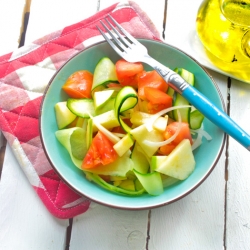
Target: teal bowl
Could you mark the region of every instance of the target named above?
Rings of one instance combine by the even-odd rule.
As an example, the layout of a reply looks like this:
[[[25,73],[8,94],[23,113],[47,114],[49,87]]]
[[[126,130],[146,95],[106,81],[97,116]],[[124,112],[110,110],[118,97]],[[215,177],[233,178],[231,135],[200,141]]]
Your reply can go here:
[[[134,197],[116,194],[102,188],[91,182],[86,179],[84,174],[81,170],[74,166],[68,153],[56,139],[55,134],[57,127],[54,110],[54,106],[57,102],[66,100],[68,96],[60,89],[68,77],[74,72],[78,70],[85,69],[93,72],[97,63],[102,57],[107,56],[114,62],[120,58],[106,42],[101,42],[85,49],[68,60],[57,72],[51,80],[45,92],[40,111],[40,133],[43,146],[46,155],[52,166],[59,175],[73,190],[95,202],[108,206],[122,209],[133,210],[149,209],[169,204],[178,200],[189,194],[199,186],[210,174],[216,165],[221,155],[225,142],[225,134],[217,127],[208,120],[204,118],[204,130],[211,135],[212,140],[208,141],[204,139],[202,145],[194,151],[196,163],[196,167],[193,173],[185,180],[164,189],[164,193],[158,196],[151,196],[146,193],[138,197]],[[158,61],[172,69],[177,67],[181,67],[195,74],[196,82],[196,88],[207,97],[219,108],[225,111],[224,103],[217,85],[202,66],[188,55],[178,49],[163,43],[155,41],[142,39],[141,41],[148,49],[149,54]],[[150,67],[145,66],[146,70],[150,70]]]

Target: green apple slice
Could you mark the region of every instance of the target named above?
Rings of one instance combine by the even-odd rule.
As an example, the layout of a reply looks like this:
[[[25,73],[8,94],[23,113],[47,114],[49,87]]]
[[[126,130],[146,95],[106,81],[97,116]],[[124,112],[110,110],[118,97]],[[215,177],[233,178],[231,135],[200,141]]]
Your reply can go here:
[[[114,91],[115,90],[112,89],[108,90],[98,91],[94,92],[93,98],[94,102],[94,106],[96,111],[101,108],[106,104],[109,99],[110,101],[110,99],[114,93]]]
[[[188,139],[183,139],[169,155],[165,157],[165,159],[161,158],[157,160],[157,156],[155,156],[153,161],[155,161],[151,163],[156,165],[154,167],[156,171],[166,175],[173,177],[180,180],[184,180],[185,179],[194,171],[195,167],[195,161],[190,142]]]
[[[54,107],[55,109],[56,120],[58,128],[58,129],[62,129],[66,127],[68,125],[75,120],[76,116],[76,115],[69,110],[67,106],[67,102],[66,101],[64,102],[60,102],[56,103]]]

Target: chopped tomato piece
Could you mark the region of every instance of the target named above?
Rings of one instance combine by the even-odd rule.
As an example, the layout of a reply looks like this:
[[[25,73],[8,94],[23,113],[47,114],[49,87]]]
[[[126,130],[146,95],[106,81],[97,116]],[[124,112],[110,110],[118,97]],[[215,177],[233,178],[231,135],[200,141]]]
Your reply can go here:
[[[152,114],[156,113],[164,109],[168,108],[172,106],[172,97],[160,90],[152,87],[144,87],[144,92],[147,100],[149,101],[148,106],[148,112]]]
[[[144,90],[145,95],[148,101],[149,101],[153,104],[163,103],[164,104],[168,104],[170,108],[172,105],[172,97],[161,90],[151,87],[145,87]]]
[[[159,152],[161,154],[165,155],[169,155],[173,150],[176,146],[177,145],[175,145],[171,143],[160,147]]]
[[[153,87],[145,87],[144,90],[145,95],[148,101],[152,103],[153,104],[167,104],[170,108],[172,105],[172,97],[167,94],[164,92],[160,90]]]
[[[122,86],[120,84],[111,82],[112,83],[108,83],[107,86],[109,88],[122,88]]]
[[[163,104],[161,103],[157,104],[153,104],[150,102],[148,102],[147,107],[147,112],[150,114],[154,114],[164,109],[165,109],[170,107],[172,107],[167,104]]]
[[[109,182],[110,182],[110,176],[108,175],[99,175],[99,177],[101,177],[104,181]]]
[[[152,87],[159,90],[166,92],[168,88],[168,85],[164,80],[157,72],[158,71],[152,70],[154,71],[149,71],[140,73],[137,78],[138,80],[138,94],[141,99],[145,100],[146,98],[144,88],[147,87]]]
[[[179,133],[175,139],[173,141],[176,145],[180,143],[183,139],[189,139],[191,144],[192,144],[192,139],[190,131],[189,124],[184,122],[181,123],[181,128]],[[176,131],[178,127],[178,122],[172,122],[167,126],[165,131],[164,134],[163,133],[165,139],[169,139]]]
[[[118,133],[125,134],[125,133],[124,129],[120,126],[116,126],[118,127],[114,127],[112,130],[113,133]]]
[[[113,162],[117,159],[118,156],[116,152],[113,147],[114,144],[102,133],[99,131],[95,136],[85,157],[82,164],[82,169],[89,169],[94,168],[101,165],[106,165]]]
[[[123,59],[119,59],[115,64],[117,77],[119,82],[122,86],[131,86],[135,88],[139,87],[138,86],[137,78],[137,74],[142,72],[143,71],[143,67],[142,63],[138,62],[134,63],[127,62],[127,61]]]
[[[159,152],[167,155],[184,139],[189,139],[191,144],[192,144],[192,139],[190,131],[189,124],[184,122],[182,122],[180,131],[176,138],[170,143],[161,147],[160,148]],[[171,122],[166,128],[165,132],[163,133],[165,140],[166,140],[173,136],[175,133],[178,127],[178,122]]]
[[[93,74],[90,72],[86,70],[82,70],[78,71],[69,76],[62,88],[70,97],[75,98],[91,98],[91,90],[93,82]]]

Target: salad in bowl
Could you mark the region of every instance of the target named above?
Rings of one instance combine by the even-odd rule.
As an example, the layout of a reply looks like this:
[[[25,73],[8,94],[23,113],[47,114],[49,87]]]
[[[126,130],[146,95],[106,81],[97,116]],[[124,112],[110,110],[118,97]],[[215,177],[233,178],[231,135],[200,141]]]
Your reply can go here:
[[[171,89],[156,71],[141,63],[130,63],[120,58],[103,42],[88,48],[70,59],[53,77],[46,91],[41,108],[40,126],[42,141],[47,157],[59,175],[76,191],[99,203],[120,208],[131,209],[144,209],[167,204],[179,199],[194,190],[211,172],[219,158],[224,144],[224,133],[220,131],[178,93]],[[142,40],[154,57],[174,70],[188,82],[205,94],[211,95],[214,102],[223,109],[223,103],[217,86],[202,67],[190,57],[173,47],[154,41]]]

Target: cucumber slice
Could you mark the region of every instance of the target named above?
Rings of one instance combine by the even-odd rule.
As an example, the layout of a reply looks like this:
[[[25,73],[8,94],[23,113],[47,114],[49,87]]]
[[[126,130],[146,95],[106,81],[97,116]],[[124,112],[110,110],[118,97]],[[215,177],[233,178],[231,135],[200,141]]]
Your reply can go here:
[[[201,126],[204,119],[204,115],[198,110],[195,110],[191,112],[190,115],[190,128],[193,129],[199,129]]]
[[[165,187],[163,188],[168,187],[178,182],[179,182],[181,181],[177,179],[163,174],[161,174],[162,181],[163,183],[163,187]]]
[[[176,68],[174,71],[180,75],[183,79],[191,85],[194,86],[195,80],[194,74],[183,68]]]
[[[169,87],[167,91],[167,94],[172,97],[174,98],[175,92],[175,90],[173,88]]]
[[[75,129],[71,135],[70,140],[71,147],[72,153],[73,156],[80,160],[83,160],[87,152],[86,141],[85,143],[86,137],[86,132],[82,129]]]
[[[93,99],[77,99],[69,98],[67,101],[67,106],[71,112],[80,117],[85,118],[89,118],[91,114],[91,116],[95,116],[95,111]]]
[[[182,109],[177,109],[173,110],[173,116],[174,120],[178,121],[178,110],[180,113],[182,123],[183,122],[189,123],[190,119],[190,114],[191,108],[180,108]],[[176,100],[175,98],[173,106],[176,106],[189,105],[189,103],[183,96],[178,93],[176,93]]]
[[[134,169],[134,172],[140,182],[145,190],[151,195],[155,195],[154,196],[162,194],[164,190],[163,191],[163,186],[161,176],[159,172],[155,172],[144,174],[143,174],[139,172]]]
[[[93,76],[93,80],[92,91],[98,87],[102,86],[103,84],[104,86],[108,83],[113,82],[118,82],[114,63],[107,57],[103,57],[98,63],[95,68]]]
[[[135,169],[139,172],[145,174],[148,172],[149,168],[149,163],[147,158],[140,147],[138,143],[139,142],[135,142],[135,144],[132,151],[131,158],[134,163],[134,169]]]
[[[86,178],[91,181],[95,182],[95,183],[103,188],[104,188],[112,192],[125,195],[133,196],[137,196],[141,195],[146,191],[143,188],[139,190],[134,191],[128,190],[114,186],[115,185],[110,184],[105,181],[99,176],[96,174],[88,173],[87,171],[86,176]]]
[[[174,71],[177,73],[186,81],[191,85],[194,86],[194,74],[182,68],[176,68]],[[189,123],[190,121],[190,113],[191,109],[189,108],[188,108],[179,109],[179,111],[181,116],[182,122],[186,122]],[[178,93],[176,93],[176,98],[175,98],[173,106],[189,105],[189,103],[183,96]],[[173,118],[178,121],[178,117],[177,110],[173,110]]]
[[[80,169],[81,169],[82,161],[83,157],[85,156],[87,151],[86,140],[85,141],[86,135],[86,131],[83,129],[78,127],[74,127],[72,128],[59,130],[55,132],[56,137],[60,143],[64,146],[70,155],[72,162]]]
[[[181,115],[182,121],[190,123],[189,124],[191,129],[199,129],[201,126],[204,119],[204,115],[197,110],[195,110],[191,112],[191,109],[189,108],[185,109],[181,109],[179,110]],[[176,68],[175,71],[176,72],[191,85],[194,86],[195,81],[194,74],[182,68]],[[184,98],[178,93],[176,95],[175,103],[174,101],[174,106],[184,105],[188,105],[189,104],[187,100]],[[176,121],[177,119],[177,110],[174,110],[173,113],[173,117]]]

